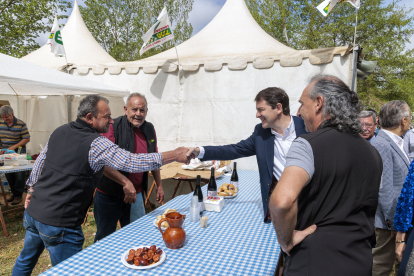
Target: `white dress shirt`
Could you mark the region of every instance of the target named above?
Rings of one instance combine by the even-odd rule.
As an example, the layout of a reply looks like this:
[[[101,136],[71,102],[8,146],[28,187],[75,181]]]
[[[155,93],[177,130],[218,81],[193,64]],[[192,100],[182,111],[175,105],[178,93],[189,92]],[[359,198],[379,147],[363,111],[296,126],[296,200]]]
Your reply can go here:
[[[292,116],[291,121],[288,127],[286,128],[283,136],[272,129],[270,130],[275,137],[274,142],[274,155],[273,174],[277,180],[279,180],[284,169],[286,164],[286,157],[289,150],[295,138],[296,138],[295,126]]]
[[[286,128],[283,136],[271,129],[272,134],[275,136],[274,143],[274,155],[273,174],[278,181],[285,167],[286,163],[286,157],[294,139],[296,138],[295,125],[291,115],[291,121],[288,127]],[[199,147],[200,152],[197,158],[201,159],[204,157],[205,151],[204,147]]]
[[[410,161],[410,160],[404,149],[404,139],[399,136],[387,130],[383,129],[382,129],[397,145],[401,150],[403,152],[405,157]]]

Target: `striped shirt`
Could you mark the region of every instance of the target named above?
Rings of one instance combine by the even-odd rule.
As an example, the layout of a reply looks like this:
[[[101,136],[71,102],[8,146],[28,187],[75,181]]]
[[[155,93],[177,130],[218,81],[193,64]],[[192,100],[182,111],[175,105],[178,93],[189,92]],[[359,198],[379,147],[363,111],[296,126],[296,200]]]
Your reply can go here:
[[[22,121],[21,120],[14,117],[14,119],[13,124],[9,127],[5,121],[1,120],[0,121],[0,134],[1,146],[3,149],[8,148],[18,143],[23,139],[27,139],[30,138],[30,135],[27,128],[26,124]]]
[[[91,167],[96,172],[103,168],[102,167],[107,166],[117,170],[133,173],[157,170],[161,167],[163,160],[162,153],[138,154],[134,154],[122,149],[107,138],[103,136],[97,137],[99,138],[94,139],[90,147],[88,157],[88,161]],[[32,187],[37,183],[38,179],[41,174],[48,148],[48,143],[36,160],[31,174],[26,184]]]

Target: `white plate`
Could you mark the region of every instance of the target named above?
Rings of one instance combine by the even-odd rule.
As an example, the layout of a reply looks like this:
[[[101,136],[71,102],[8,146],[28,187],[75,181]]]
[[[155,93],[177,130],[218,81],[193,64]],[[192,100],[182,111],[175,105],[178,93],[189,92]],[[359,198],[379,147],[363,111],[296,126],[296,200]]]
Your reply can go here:
[[[156,219],[155,219],[153,223],[153,224],[158,230],[158,226],[156,222],[158,220]],[[164,232],[167,228],[166,227],[162,227],[161,225],[161,228]],[[182,226],[183,228],[185,225],[185,219]]]
[[[139,248],[147,247],[149,248],[151,246],[146,246],[142,245],[142,246],[133,247],[129,248],[126,252],[121,255],[121,260],[122,264],[129,268],[139,270],[150,269],[158,266],[162,264],[166,259],[166,254],[164,250],[162,248],[163,252],[161,256],[160,261],[154,264],[146,266],[137,266],[128,264],[126,260],[127,260],[129,253],[130,250],[132,249],[136,250]]]
[[[0,170],[8,170],[16,168],[13,166],[0,166]]]
[[[224,196],[225,199],[230,199],[236,197],[240,191],[239,192],[232,196]]]

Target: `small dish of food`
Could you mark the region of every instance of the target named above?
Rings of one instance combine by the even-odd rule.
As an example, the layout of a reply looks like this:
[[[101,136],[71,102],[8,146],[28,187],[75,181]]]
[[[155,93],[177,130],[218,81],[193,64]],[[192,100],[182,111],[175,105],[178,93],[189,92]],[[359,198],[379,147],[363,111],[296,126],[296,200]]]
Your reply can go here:
[[[156,267],[160,265],[165,261],[166,257],[166,253],[159,247],[157,248],[155,244],[151,246],[139,246],[131,248],[121,255],[121,261],[126,267],[139,270],[148,269]]]
[[[234,184],[224,183],[218,188],[217,193],[218,196],[222,196],[227,199],[236,197],[238,193],[238,188],[233,185]]]

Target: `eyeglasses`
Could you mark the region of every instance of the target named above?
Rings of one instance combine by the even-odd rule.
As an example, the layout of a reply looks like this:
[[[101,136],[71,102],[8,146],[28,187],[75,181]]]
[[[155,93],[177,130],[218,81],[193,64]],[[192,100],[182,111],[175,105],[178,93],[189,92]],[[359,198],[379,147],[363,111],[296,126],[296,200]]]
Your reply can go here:
[[[363,123],[361,124],[362,128],[371,129],[376,125],[372,124]]]

